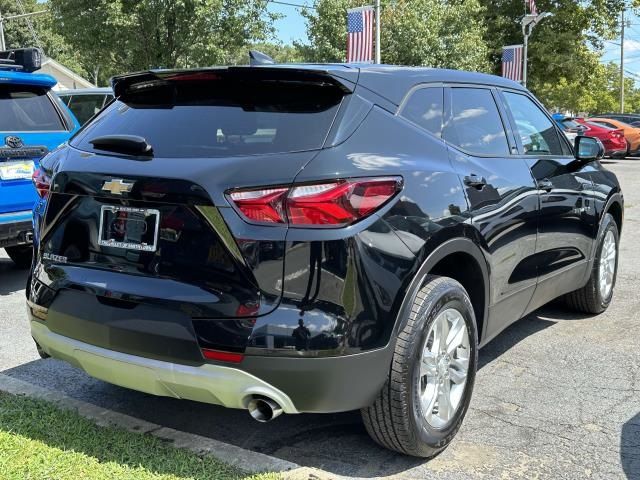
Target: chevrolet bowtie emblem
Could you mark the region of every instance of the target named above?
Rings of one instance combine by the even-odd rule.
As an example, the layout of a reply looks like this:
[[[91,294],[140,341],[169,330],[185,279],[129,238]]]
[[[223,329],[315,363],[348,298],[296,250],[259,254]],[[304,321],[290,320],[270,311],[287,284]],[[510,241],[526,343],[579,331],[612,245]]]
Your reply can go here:
[[[128,193],[132,190],[134,183],[127,183],[120,179],[113,179],[110,181],[104,182],[102,190],[109,192],[114,195],[121,195],[124,193]]]

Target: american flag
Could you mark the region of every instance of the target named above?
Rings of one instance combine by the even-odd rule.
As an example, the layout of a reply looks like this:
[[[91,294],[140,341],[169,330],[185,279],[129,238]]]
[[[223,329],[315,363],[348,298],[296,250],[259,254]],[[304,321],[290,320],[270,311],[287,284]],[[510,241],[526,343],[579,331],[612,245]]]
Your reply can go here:
[[[348,33],[347,44],[347,62],[373,62],[373,41],[374,7],[370,6],[360,7],[361,8],[349,9],[347,12],[347,29]]]
[[[523,46],[524,45],[512,45],[503,47],[502,64],[502,76],[518,82],[522,81]]]
[[[535,0],[525,0],[525,1],[528,6],[531,15],[537,15],[537,9]]]

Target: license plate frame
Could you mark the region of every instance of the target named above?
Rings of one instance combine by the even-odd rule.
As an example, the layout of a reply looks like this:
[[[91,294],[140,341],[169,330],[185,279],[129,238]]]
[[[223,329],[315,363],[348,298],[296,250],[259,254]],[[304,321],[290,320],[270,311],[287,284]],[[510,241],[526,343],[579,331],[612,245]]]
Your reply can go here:
[[[8,181],[19,180],[30,180],[35,170],[35,163],[31,160],[20,160],[16,161],[0,162],[0,180]]]
[[[160,211],[156,209],[127,207],[123,206],[102,205],[100,211],[100,219],[98,233],[98,244],[103,247],[108,247],[150,253],[156,252],[158,245],[160,218]],[[149,227],[153,228],[153,233],[148,235]]]

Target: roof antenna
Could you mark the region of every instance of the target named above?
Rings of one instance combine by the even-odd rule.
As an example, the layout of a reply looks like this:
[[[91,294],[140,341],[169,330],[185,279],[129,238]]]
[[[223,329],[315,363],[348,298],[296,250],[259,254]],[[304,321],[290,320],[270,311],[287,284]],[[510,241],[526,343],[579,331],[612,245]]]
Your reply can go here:
[[[250,50],[249,52],[250,62],[250,66],[268,65],[272,65],[276,63],[274,59],[267,55],[259,51],[255,50]]]

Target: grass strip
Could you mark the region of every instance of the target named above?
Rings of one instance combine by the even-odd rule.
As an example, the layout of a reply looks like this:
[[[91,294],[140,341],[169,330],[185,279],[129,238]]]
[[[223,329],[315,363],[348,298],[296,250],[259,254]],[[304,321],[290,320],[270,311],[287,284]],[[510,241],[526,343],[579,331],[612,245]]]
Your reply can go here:
[[[98,426],[74,412],[56,407],[45,401],[0,392],[0,480],[119,480],[124,479],[147,480],[219,480],[235,479],[272,480],[281,478],[276,474],[247,475],[209,456],[196,454],[187,450],[175,448],[170,444],[150,435],[132,433],[120,428]]]

